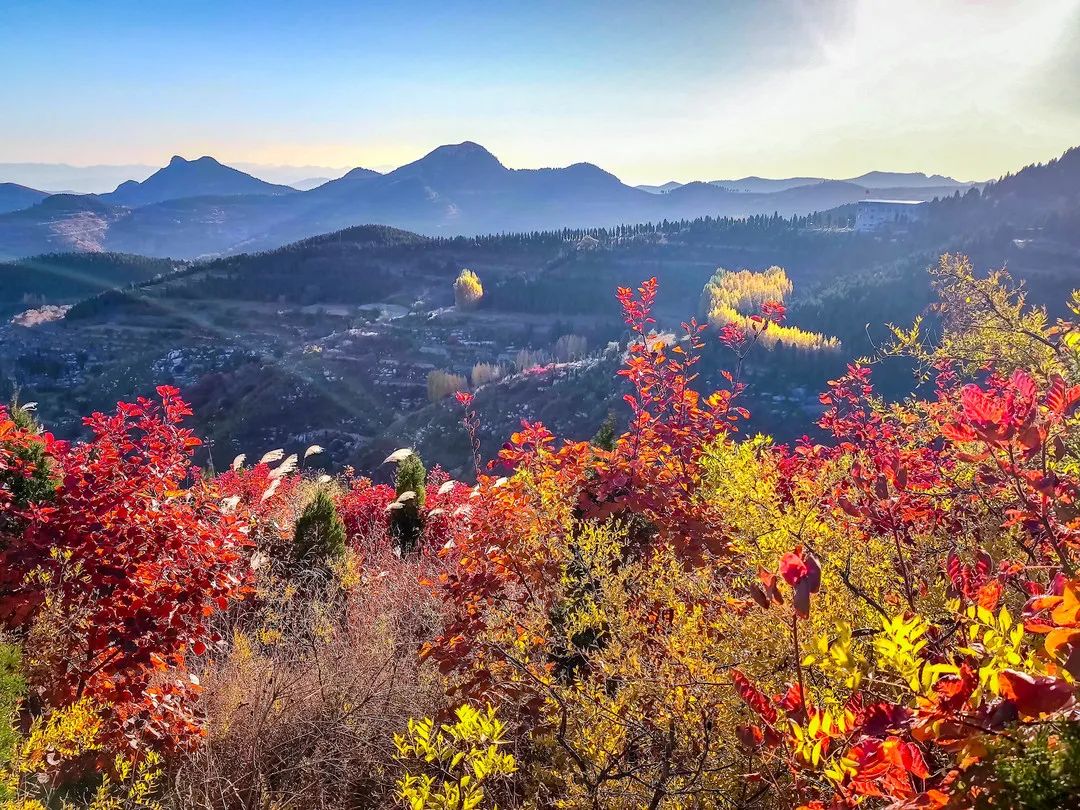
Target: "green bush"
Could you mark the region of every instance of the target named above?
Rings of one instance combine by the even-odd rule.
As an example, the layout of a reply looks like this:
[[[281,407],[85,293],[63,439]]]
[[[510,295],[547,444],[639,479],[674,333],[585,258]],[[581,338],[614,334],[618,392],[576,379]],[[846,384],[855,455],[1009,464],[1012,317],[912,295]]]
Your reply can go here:
[[[426,471],[421,457],[414,452],[398,463],[396,482],[396,490],[401,506],[394,510],[392,520],[393,532],[398,541],[399,549],[403,557],[418,547],[423,528],[423,511],[426,495]],[[412,498],[405,494],[412,492]]]
[[[20,735],[14,725],[26,688],[26,683],[21,674],[21,658],[19,649],[15,645],[0,643],[0,774],[10,773],[15,754],[20,741]],[[0,802],[6,802],[14,798],[7,780],[0,777]]]
[[[28,475],[20,475],[12,472],[0,473],[0,485],[4,485],[11,491],[14,504],[20,508],[52,498],[56,487],[51,465],[42,442],[34,441],[26,445],[14,449],[15,458],[26,464],[33,471]],[[41,433],[41,428],[27,409],[13,403],[9,409],[9,417],[20,430],[36,434]]]
[[[978,772],[988,777],[982,786],[991,786],[977,804],[978,808],[1009,810],[1056,810],[1068,807],[1080,807],[1080,725],[1073,723],[1055,723],[1041,728],[1032,735],[1018,739],[1003,739],[991,746]]]
[[[320,487],[304,508],[302,513],[295,525],[293,555],[299,560],[321,562],[338,558],[344,554],[346,547],[346,530],[343,522],[336,509],[333,499],[325,487]]]

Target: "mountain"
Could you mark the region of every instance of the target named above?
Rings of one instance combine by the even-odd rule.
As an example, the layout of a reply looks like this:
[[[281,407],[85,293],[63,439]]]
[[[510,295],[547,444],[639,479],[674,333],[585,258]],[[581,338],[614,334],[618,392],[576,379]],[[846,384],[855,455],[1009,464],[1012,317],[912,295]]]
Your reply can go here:
[[[269,184],[205,157],[192,162],[177,158],[143,183],[128,183],[86,205],[99,207],[92,216],[83,210],[69,210],[70,223],[63,224],[63,211],[34,206],[25,217],[7,221],[0,213],[0,259],[62,249],[100,250],[189,259],[269,250],[294,241],[363,224],[382,224],[431,236],[460,236],[613,225],[706,216],[803,215],[856,202],[869,196],[928,200],[968,189],[967,185],[927,185],[947,178],[876,173],[869,179],[898,185],[871,188],[849,181],[790,178],[781,181],[757,178],[711,183],[665,184],[660,194],[627,185],[600,167],[584,162],[561,168],[511,169],[478,143],[467,141],[438,147],[421,158],[385,174],[361,167],[307,191]]]
[[[898,172],[871,171],[858,177],[850,178],[847,182],[858,184],[868,188],[916,188],[952,186],[958,188],[966,188],[975,184],[959,181],[953,178],[937,174],[929,176],[920,172],[910,172],[906,173]]]
[[[93,252],[102,250],[110,226],[124,217],[124,209],[113,206],[92,195],[58,194],[46,197],[33,206],[0,215],[0,260],[54,252],[83,251]]]
[[[297,183],[313,178],[335,179],[343,175],[351,167],[337,167],[318,165],[269,164],[240,161],[228,161],[230,166],[267,182],[295,187]]]
[[[515,218],[517,205],[531,199],[550,207],[535,215],[555,219],[570,205],[574,215],[614,205],[629,211],[643,200],[661,211],[786,208],[863,197],[866,188],[835,180],[758,195],[695,182],[660,196],[629,188],[590,163],[558,169],[512,170],[468,146],[448,149],[394,177],[360,172],[333,193],[179,199],[136,209],[115,208],[92,198],[48,199],[34,208],[97,218],[108,226],[99,248],[134,239],[164,253],[179,252],[187,239],[236,240],[240,234],[253,252],[180,265],[101,253],[18,261],[16,275],[0,278],[0,289],[18,297],[10,306],[66,300],[75,279],[87,278],[89,289],[137,283],[78,302],[65,318],[28,328],[0,323],[0,402],[13,383],[42,404],[44,418],[69,436],[81,429],[70,401],[98,410],[167,382],[189,392],[206,435],[228,454],[319,442],[333,463],[376,464],[396,447],[415,446],[427,460],[449,465],[469,456],[454,403],[427,404],[426,377],[435,368],[467,376],[478,362],[522,369],[518,352],[548,358],[558,338],[570,332],[586,337],[590,358],[539,375],[522,370],[476,392],[483,444],[496,447],[523,417],[578,438],[589,438],[610,409],[620,409],[623,389],[613,382],[619,354],[601,348],[626,337],[611,291],[659,277],[658,328],[666,331],[697,310],[702,286],[718,268],[784,266],[796,287],[789,312],[793,324],[839,337],[845,349],[834,357],[768,351],[746,376],[754,430],[787,439],[791,415],[818,408],[813,392],[842,372],[847,359],[874,351],[865,324],[910,323],[932,296],[925,269],[947,250],[969,253],[980,270],[1004,265],[1029,284],[1032,303],[1067,301],[1080,265],[1080,148],[1047,163],[927,204],[925,221],[885,238],[834,227],[839,212],[799,221],[766,215],[752,219],[677,219],[611,229],[532,231],[473,238],[440,239],[383,226],[357,226],[264,251],[267,231],[279,238],[350,207],[398,205],[401,216],[443,218],[450,204],[464,217],[489,216],[496,205]],[[459,312],[453,307],[453,281],[462,266],[476,270],[486,291],[478,312]],[[715,352],[700,364],[704,380],[731,360],[712,339]],[[0,237],[16,222],[34,222],[24,211],[0,216]],[[917,188],[892,187],[887,195],[920,194]],[[890,372],[883,366],[875,379],[886,386]],[[418,194],[431,208],[416,208]],[[460,169],[475,160],[479,171]]]
[[[49,195],[44,192],[18,184],[5,182],[0,184],[0,213],[15,211],[34,205]]]
[[[674,189],[679,187],[684,184],[674,181],[670,181],[661,185],[637,185],[635,188],[652,193],[666,193]]]
[[[872,171],[856,177],[832,182],[843,182],[861,186],[867,189],[900,188],[966,189],[974,184],[939,175],[928,175],[917,172],[907,173]],[[738,179],[708,181],[708,184],[739,192],[771,194],[803,186],[819,185],[831,180],[823,177],[797,177],[773,179],[754,176],[749,176]],[[659,186],[642,185],[637,188],[655,193],[665,193],[685,185],[672,181]]]
[[[816,185],[826,182],[827,178],[805,177],[796,177],[779,179],[761,178],[754,175],[734,180],[717,180],[711,181],[712,185],[723,187],[733,191],[755,193],[773,193],[787,190],[801,186]]]
[[[307,191],[318,187],[333,179],[328,177],[313,177],[311,178],[306,178],[287,184],[291,187],[299,191]]]
[[[88,252],[40,255],[11,262],[0,262],[0,319],[31,307],[68,304],[112,288],[148,280],[176,269],[178,264],[169,260],[122,254]]]
[[[278,195],[295,193],[296,189],[286,186],[272,184],[222,164],[208,156],[189,161],[179,156],[174,156],[168,165],[141,182],[131,180],[121,184],[110,194],[100,195],[108,203],[130,207],[137,207],[174,199],[205,196],[262,195]]]

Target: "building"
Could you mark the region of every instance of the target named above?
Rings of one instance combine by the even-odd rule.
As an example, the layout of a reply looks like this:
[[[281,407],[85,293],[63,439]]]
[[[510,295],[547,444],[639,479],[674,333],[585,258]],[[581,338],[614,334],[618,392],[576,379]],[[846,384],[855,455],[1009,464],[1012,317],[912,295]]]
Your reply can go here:
[[[869,232],[900,227],[922,218],[926,210],[926,203],[918,200],[899,200],[867,199],[858,201],[856,213],[855,230],[862,232]]]

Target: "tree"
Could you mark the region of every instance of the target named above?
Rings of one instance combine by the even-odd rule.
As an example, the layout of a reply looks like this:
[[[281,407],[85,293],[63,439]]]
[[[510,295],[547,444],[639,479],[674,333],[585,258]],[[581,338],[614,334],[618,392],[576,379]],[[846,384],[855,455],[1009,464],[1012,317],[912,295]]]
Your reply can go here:
[[[455,303],[458,309],[465,310],[473,309],[477,307],[484,294],[482,283],[476,273],[468,269],[462,269],[459,274],[454,284]]]
[[[482,363],[478,363],[473,366],[471,374],[471,379],[473,388],[501,379],[503,375],[503,371],[501,367],[496,364]]]
[[[616,426],[616,419],[614,413],[609,413],[600,426],[591,440],[591,444],[595,447],[609,452],[615,449],[617,435],[615,430]]]
[[[557,360],[564,362],[575,360],[584,356],[587,348],[587,341],[585,337],[574,334],[564,334],[557,339],[554,349],[554,353]]]
[[[531,368],[544,364],[547,360],[543,353],[525,348],[521,348],[515,356],[514,361],[514,367],[519,372],[525,371]]]
[[[427,394],[430,402],[437,402],[457,392],[468,389],[468,382],[463,376],[446,371],[437,369],[429,372],[427,379]]]
[[[35,421],[30,410],[14,402],[6,414],[13,432],[21,438],[17,441],[4,442],[0,433],[0,443],[9,453],[9,469],[0,468],[0,487],[7,491],[15,509],[25,509],[32,503],[40,503],[51,498],[58,484],[48,452],[52,442],[51,436],[44,435],[40,426]],[[6,512],[0,518],[0,530],[7,516]],[[5,416],[0,409],[0,420]]]
[[[398,463],[396,478],[396,500],[393,505],[392,518],[392,528],[403,557],[418,547],[424,528],[424,509],[426,498],[426,481],[427,473],[422,460],[414,451]]]
[[[319,563],[323,563],[340,557],[346,551],[346,531],[344,523],[338,513],[333,499],[325,486],[319,486],[295,523],[293,549],[294,557],[298,560]]]

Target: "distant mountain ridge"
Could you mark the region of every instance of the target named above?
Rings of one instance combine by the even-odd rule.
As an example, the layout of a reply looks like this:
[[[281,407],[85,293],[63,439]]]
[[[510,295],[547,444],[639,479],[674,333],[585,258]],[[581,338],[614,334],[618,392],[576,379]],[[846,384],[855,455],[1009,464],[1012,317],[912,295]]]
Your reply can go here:
[[[100,196],[102,200],[112,204],[135,207],[181,198],[201,196],[228,196],[250,194],[277,195],[295,193],[296,189],[287,186],[272,184],[220,163],[212,157],[204,156],[194,160],[187,160],[179,156],[174,156],[166,167],[159,170],[142,182],[131,180],[120,184],[115,191]]]
[[[189,259],[267,250],[301,239],[364,224],[388,225],[433,237],[605,226],[706,216],[803,215],[859,201],[869,195],[924,200],[951,195],[970,186],[936,176],[874,172],[862,177],[899,185],[868,188],[858,182],[799,178],[778,181],[759,178],[669,185],[663,194],[625,185],[619,178],[593,164],[579,163],[560,168],[510,169],[480,144],[468,141],[438,147],[421,158],[384,174],[362,167],[306,191],[268,183],[205,157],[190,161],[179,157],[141,183],[124,183],[111,194],[82,198],[69,196],[53,204],[51,197],[28,209],[0,215],[0,259],[67,250],[95,250]]]
[[[0,213],[5,213],[26,208],[39,202],[50,194],[15,183],[0,183]]]
[[[965,189],[977,184],[937,174],[930,175],[920,172],[899,172],[871,171],[854,178],[834,179],[819,177],[764,178],[756,176],[749,176],[737,179],[706,181],[711,185],[734,191],[748,193],[774,193],[798,187],[834,182],[843,182],[870,188],[936,188],[951,187]],[[640,185],[635,187],[654,193],[668,193],[686,184],[671,181],[661,185]]]

